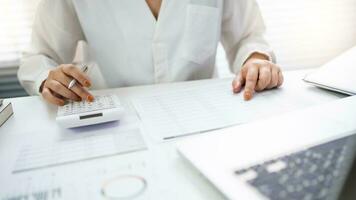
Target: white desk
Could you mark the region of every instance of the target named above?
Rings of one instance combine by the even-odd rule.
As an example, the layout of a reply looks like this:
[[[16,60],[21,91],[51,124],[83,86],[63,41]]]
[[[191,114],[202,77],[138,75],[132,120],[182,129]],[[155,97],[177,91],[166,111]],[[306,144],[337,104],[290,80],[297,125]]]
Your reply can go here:
[[[56,107],[45,104],[40,97],[26,97],[5,100],[12,102],[15,113],[4,126],[0,128],[0,199],[17,196],[10,194],[20,192],[18,196],[45,191],[49,191],[48,195],[60,188],[62,199],[98,199],[100,195],[100,186],[104,180],[114,175],[127,174],[138,174],[144,176],[148,183],[147,189],[141,199],[223,199],[222,195],[200,176],[198,172],[180,158],[177,153],[175,147],[176,139],[162,143],[156,142],[143,133],[148,149],[146,150],[76,163],[16,174],[11,174],[12,168],[16,159],[18,150],[22,143],[29,143],[33,140],[49,141],[61,137],[66,137],[55,123]],[[118,95],[130,111],[131,115],[124,122],[129,123],[139,120],[129,102],[131,98],[142,95],[179,89],[201,84],[211,84],[223,82],[230,85],[231,79],[216,79],[179,83],[114,89],[102,91],[98,93],[114,93]],[[314,99],[308,106],[328,102],[345,96],[310,86],[301,81],[306,71],[285,72],[285,79],[284,90],[294,91],[300,95],[300,99]],[[188,139],[188,136],[177,140]],[[281,113],[271,113],[272,116]],[[200,137],[197,135],[189,137]]]

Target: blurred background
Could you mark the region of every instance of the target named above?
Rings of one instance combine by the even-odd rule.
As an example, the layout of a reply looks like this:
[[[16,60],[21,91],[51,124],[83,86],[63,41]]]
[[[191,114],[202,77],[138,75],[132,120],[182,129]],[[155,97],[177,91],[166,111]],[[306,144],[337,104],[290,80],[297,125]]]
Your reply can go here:
[[[300,0],[296,1],[288,0],[257,0],[260,6],[268,30],[266,36],[277,56],[278,64],[285,70],[292,70],[318,67],[351,47],[356,45],[356,0]],[[0,98],[25,96],[26,94],[18,82],[16,73],[19,65],[22,51],[29,46],[31,31],[31,27],[35,14],[37,6],[41,0],[0,0]],[[217,72],[220,77],[230,76],[223,49],[219,46],[217,57]]]

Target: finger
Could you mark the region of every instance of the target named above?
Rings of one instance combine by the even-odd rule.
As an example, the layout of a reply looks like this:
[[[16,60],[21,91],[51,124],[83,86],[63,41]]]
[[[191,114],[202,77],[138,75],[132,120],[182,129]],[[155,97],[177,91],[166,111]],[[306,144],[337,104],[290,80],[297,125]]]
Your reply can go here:
[[[258,75],[258,67],[256,66],[252,66],[254,67],[250,67],[246,75],[246,81],[244,95],[244,99],[246,100],[250,100],[252,98],[254,91],[254,90],[256,86]]]
[[[73,65],[65,65],[65,66],[61,68],[64,74],[65,73],[67,75],[72,77],[78,81],[82,86],[86,87],[90,87],[91,85],[91,83],[89,77],[79,69]]]
[[[239,93],[241,91],[242,87],[243,86],[245,81],[244,80],[241,73],[239,73],[235,78],[233,81],[232,85],[233,89],[234,94],[235,93]]]
[[[86,90],[79,84],[75,84],[70,90],[75,93],[75,94],[81,98],[81,100],[86,100],[90,102],[92,102],[94,99],[93,95],[91,94]],[[67,76],[67,75],[63,73],[58,75],[57,80],[67,87],[68,87],[72,79]]]
[[[47,87],[52,91],[58,94],[67,99],[78,101],[79,101],[82,99],[72,91],[70,90],[61,83],[55,80],[49,80],[47,81],[46,82],[46,87]]]
[[[68,88],[70,84],[73,79],[64,73],[60,73],[56,75],[55,80],[56,80],[66,87]]]
[[[267,85],[267,89],[271,89],[277,87],[279,78],[278,75],[279,68],[275,66],[273,66],[271,72],[271,80],[268,86]]]
[[[283,74],[282,74],[281,70],[279,70],[278,75],[279,78],[278,81],[277,87],[279,87],[283,84],[284,80]]]
[[[93,102],[94,100],[94,96],[91,94],[84,88],[77,83],[70,89],[74,92],[74,93],[78,95],[81,99],[89,102]]]
[[[42,95],[45,100],[51,103],[59,106],[63,106],[65,104],[64,100],[54,96],[50,90],[49,88],[45,87],[44,87],[42,91]]]
[[[259,72],[258,81],[256,87],[256,91],[261,91],[263,90],[270,84],[271,80],[271,70],[269,66],[262,66],[264,67],[260,67]]]

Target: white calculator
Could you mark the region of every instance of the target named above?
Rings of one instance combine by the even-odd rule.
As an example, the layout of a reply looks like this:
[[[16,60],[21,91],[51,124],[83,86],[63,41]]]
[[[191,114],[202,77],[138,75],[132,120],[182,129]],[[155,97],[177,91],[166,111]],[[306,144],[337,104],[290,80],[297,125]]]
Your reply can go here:
[[[97,95],[99,96],[94,96],[95,98],[94,102],[89,102],[85,101],[79,102],[70,101],[65,106],[59,107],[56,119],[57,123],[61,126],[65,128],[71,128],[84,126],[114,121],[120,120],[120,119],[124,113],[124,109],[120,103],[119,98],[115,95]]]

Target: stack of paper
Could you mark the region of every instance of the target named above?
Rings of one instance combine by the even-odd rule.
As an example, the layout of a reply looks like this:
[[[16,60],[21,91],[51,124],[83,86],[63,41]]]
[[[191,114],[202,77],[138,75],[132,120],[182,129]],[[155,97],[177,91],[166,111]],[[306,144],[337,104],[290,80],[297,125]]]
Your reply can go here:
[[[10,103],[3,103],[3,100],[0,100],[0,126],[2,126],[10,117],[10,115],[11,117],[13,113],[12,104]]]

